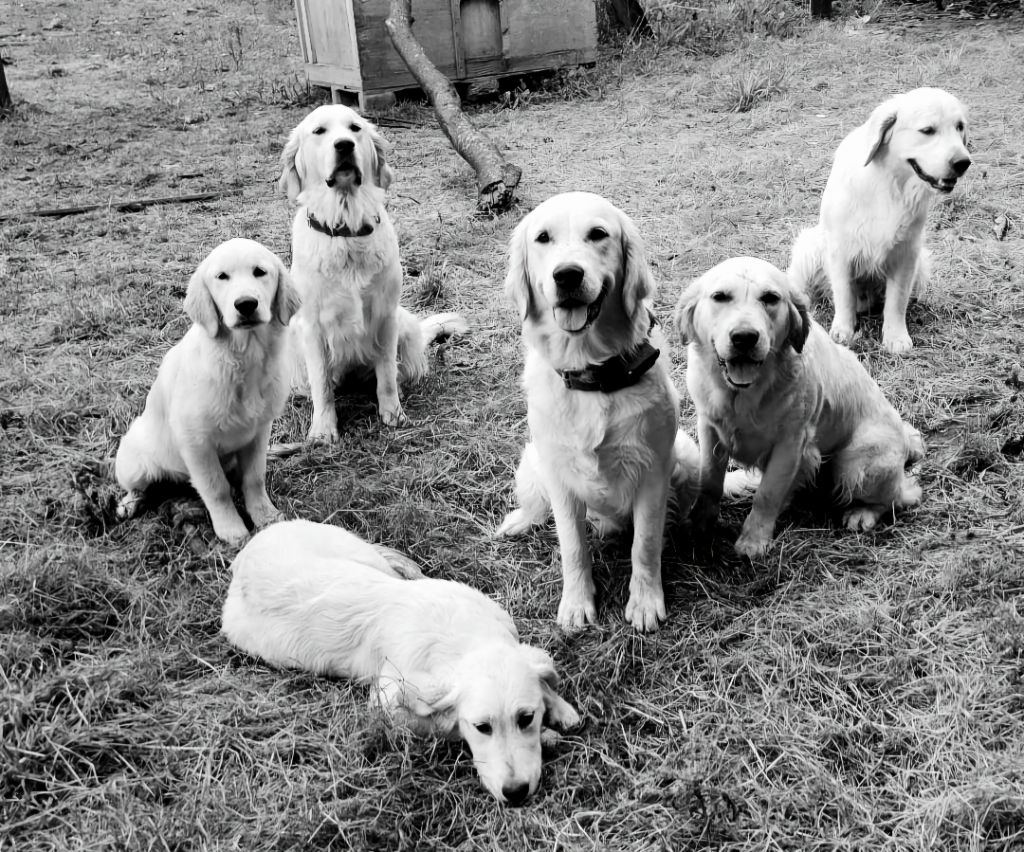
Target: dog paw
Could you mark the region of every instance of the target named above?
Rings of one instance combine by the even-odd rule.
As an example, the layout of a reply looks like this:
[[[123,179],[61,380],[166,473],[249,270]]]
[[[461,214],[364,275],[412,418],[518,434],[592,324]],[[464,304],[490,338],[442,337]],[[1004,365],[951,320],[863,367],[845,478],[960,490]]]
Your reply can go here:
[[[115,512],[117,519],[122,520],[133,518],[138,515],[142,507],[144,498],[144,494],[139,491],[132,490],[127,492],[120,500],[117,505]]]
[[[663,592],[650,586],[645,585],[632,589],[625,611],[626,618],[637,631],[648,632],[656,631],[666,616],[666,610]]]
[[[581,718],[578,712],[570,705],[566,701],[561,701],[558,708],[551,707],[547,711],[544,721],[545,725],[549,725],[557,727],[563,730],[568,730],[577,727],[581,722]]]
[[[516,509],[508,514],[493,534],[493,538],[505,538],[518,536],[528,532],[532,525],[531,521],[521,509]]]
[[[752,560],[758,559],[764,556],[770,548],[772,540],[770,536],[765,536],[759,533],[752,533],[744,531],[737,540],[734,547],[736,552],[740,555]]]
[[[913,344],[909,334],[905,333],[890,335],[883,334],[883,348],[890,353],[897,355],[902,355],[907,353],[913,348]]]
[[[267,506],[257,507],[249,510],[249,514],[254,524],[258,529],[285,520],[285,514],[269,503]]]
[[[386,426],[393,427],[400,427],[410,425],[410,420],[405,414],[400,404],[396,409],[390,410],[380,409],[380,416],[382,421]]]
[[[556,619],[557,624],[564,630],[576,630],[596,622],[596,608],[592,595],[575,595],[563,592]]]
[[[844,514],[843,521],[845,527],[852,531],[870,531],[875,527],[879,518],[879,514],[877,510],[869,507],[858,507],[849,510]]]
[[[235,518],[219,519],[213,521],[214,532],[218,539],[232,546],[239,546],[244,543],[249,536],[249,532],[241,518],[236,516]]]
[[[307,441],[312,444],[320,444],[327,445],[337,443],[340,437],[336,426],[332,425],[314,423],[310,428],[307,434]]]
[[[855,332],[854,327],[844,324],[834,322],[830,330],[830,336],[835,343],[849,347],[854,338]]]

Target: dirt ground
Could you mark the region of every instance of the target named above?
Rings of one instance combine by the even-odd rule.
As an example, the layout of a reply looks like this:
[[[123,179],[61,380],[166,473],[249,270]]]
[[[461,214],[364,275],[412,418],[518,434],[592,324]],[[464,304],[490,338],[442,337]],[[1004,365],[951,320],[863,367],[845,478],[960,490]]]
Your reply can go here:
[[[1024,849],[1024,503],[1022,386],[1024,225],[1024,13],[1009,5],[948,4],[943,13],[883,3],[825,24],[799,19],[782,40],[755,28],[712,53],[688,44],[604,47],[598,67],[521,88],[472,110],[473,119],[524,171],[520,206],[499,218],[476,214],[473,172],[452,152],[425,105],[411,101],[374,116],[391,145],[397,177],[389,196],[406,272],[404,303],[416,311],[459,310],[473,331],[435,351],[433,374],[403,396],[413,425],[393,431],[378,424],[373,397],[358,389],[339,398],[342,442],[270,462],[268,489],[287,515],[331,522],[412,554],[428,574],[467,582],[494,596],[514,617],[524,640],[550,650],[584,723],[548,753],[540,792],[520,810],[495,807],[458,744],[417,740],[374,717],[362,686],[270,669],[229,649],[217,632],[233,551],[217,543],[196,495],[177,488],[135,521],[115,525],[107,459],[143,402],[161,356],[189,327],[180,305],[192,269],[222,239],[251,236],[288,259],[291,207],[275,186],[287,132],[326,94],[305,88],[293,7],[284,0],[9,3],[0,19],[0,46],[16,108],[0,132],[0,420],[0,827],[0,849],[49,849],[964,849]],[[553,624],[560,586],[553,528],[507,543],[488,537],[509,505],[513,472],[526,432],[517,318],[502,296],[506,238],[523,213],[554,192],[580,188],[606,194],[638,222],[660,285],[654,308],[665,323],[684,284],[726,256],[752,253],[785,267],[795,231],[813,222],[834,146],[886,96],[922,84],[953,90],[970,108],[972,169],[928,219],[935,280],[909,312],[914,351],[900,359],[881,351],[876,321],[854,348],[903,416],[925,433],[924,504],[871,534],[850,534],[810,500],[783,515],[776,545],[762,563],[743,562],[731,549],[750,502],[727,507],[712,541],[694,541],[682,518],[671,524],[664,554],[669,620],[656,635],[637,635],[622,620],[630,570],[628,537],[594,542],[600,623],[569,635]],[[202,192],[224,193],[213,201],[43,218],[25,214],[38,209]],[[296,398],[275,426],[274,440],[300,441],[309,422],[309,402]],[[673,345],[673,375],[682,390],[686,354]],[[693,410],[684,394],[683,425],[692,430]],[[753,91],[753,109],[731,111]]]

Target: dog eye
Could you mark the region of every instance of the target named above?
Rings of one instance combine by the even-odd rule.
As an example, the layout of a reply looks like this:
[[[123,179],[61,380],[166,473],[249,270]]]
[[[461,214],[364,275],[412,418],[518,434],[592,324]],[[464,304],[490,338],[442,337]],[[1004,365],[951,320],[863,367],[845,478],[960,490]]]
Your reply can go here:
[[[588,232],[587,239],[595,242],[600,241],[608,237],[608,232],[604,229],[600,227],[594,227]]]
[[[934,135],[935,131],[935,127],[930,126],[920,129],[920,133],[927,136]]]
[[[721,291],[716,291],[711,294],[711,299],[716,302],[721,303],[725,303],[731,301],[731,297],[728,293]]]
[[[318,126],[312,130],[312,135],[321,135],[326,132],[326,128],[323,126]]]
[[[767,306],[773,306],[778,304],[781,298],[779,294],[771,292],[767,292],[762,295],[761,302]]]
[[[257,277],[262,277],[266,275],[266,271],[261,267],[257,266],[253,268],[253,276],[259,278]]]
[[[530,712],[522,713],[517,717],[517,725],[521,730],[525,730],[532,725],[534,718],[534,713]]]
[[[215,276],[219,280],[227,280],[229,279],[229,275],[225,272],[221,272]]]
[[[963,121],[959,121],[956,125],[956,129],[957,131],[962,133],[964,130],[965,126]]]
[[[357,133],[362,129],[360,125],[358,124],[352,123],[354,124],[350,124],[349,128],[352,132]]]
[[[537,234],[534,240],[538,243],[546,244],[550,242],[550,234],[545,230]]]
[[[490,736],[493,731],[492,724],[484,722],[484,723],[475,724],[475,728],[482,734],[486,736]]]

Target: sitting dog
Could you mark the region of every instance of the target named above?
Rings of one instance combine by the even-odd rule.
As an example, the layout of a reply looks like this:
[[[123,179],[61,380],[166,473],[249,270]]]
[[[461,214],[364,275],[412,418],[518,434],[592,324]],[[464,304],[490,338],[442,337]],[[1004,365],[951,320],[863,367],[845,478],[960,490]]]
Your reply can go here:
[[[664,335],[648,304],[655,288],[637,229],[627,215],[597,194],[574,192],[553,196],[533,210],[517,226],[511,238],[506,291],[521,313],[526,354],[523,377],[531,439],[525,448],[515,477],[519,507],[506,516],[495,535],[517,535],[554,515],[562,559],[563,589],[556,621],[565,628],[579,627],[596,619],[595,594],[585,523],[588,513],[602,535],[633,521],[632,572],[626,618],[639,630],[654,630],[666,614],[661,575],[661,548],[669,491],[672,480],[682,492],[696,484],[698,455],[695,443],[677,428],[679,398],[671,380]]]
[[[194,272],[183,304],[194,325],[163,359],[141,415],[134,420],[119,446],[115,462],[116,479],[127,492],[118,506],[119,518],[136,514],[148,485],[163,480],[189,480],[204,502],[218,538],[237,545],[248,535],[247,527],[234,506],[225,469],[238,468],[246,510],[257,528],[282,518],[265,491],[266,454],[272,422],[282,411],[289,392],[285,329],[299,303],[288,274],[278,257],[259,243],[246,239],[232,239],[216,247]]]
[[[372,682],[375,698],[388,714],[420,733],[434,733],[466,740],[485,788],[500,802],[519,806],[538,788],[541,771],[541,736],[543,724],[572,728],[580,721],[577,712],[555,692],[558,680],[551,657],[542,650],[519,643],[513,619],[491,599],[464,584],[440,579],[403,579],[423,576],[413,562],[391,550],[375,546],[336,526],[293,520],[271,526],[254,536],[236,558],[222,616],[222,631],[234,646],[275,666]]]
[[[459,314],[445,313],[418,319],[399,305],[402,277],[397,238],[385,205],[385,192],[392,179],[383,141],[373,124],[343,105],[324,105],[314,110],[292,131],[282,154],[281,190],[299,204],[292,230],[292,275],[303,303],[292,324],[304,359],[313,412],[309,440],[330,442],[339,439],[333,392],[345,374],[354,369],[372,368],[376,377],[379,412],[384,424],[395,426],[407,423],[398,395],[398,380],[417,380],[427,373],[426,344],[467,329]]]
[[[700,491],[692,516],[699,527],[717,518],[726,468],[731,457],[743,466],[761,469],[764,473],[735,549],[750,559],[762,555],[770,546],[777,517],[797,487],[815,477],[824,458],[830,462],[839,503],[848,507],[844,521],[849,529],[871,530],[883,514],[920,503],[922,489],[904,467],[924,455],[920,432],[904,422],[851,351],[833,342],[808,314],[806,295],[772,264],[753,258],[731,258],[708,271],[683,291],[675,313],[676,326],[688,347],[687,385],[696,407],[701,460]]]
[[[871,309],[884,290],[882,341],[885,350],[901,355],[913,347],[906,325],[906,309],[911,298],[927,283],[929,272],[928,254],[924,246],[924,225],[932,196],[950,193],[972,163],[968,150],[965,109],[953,95],[939,89],[921,88],[895,96],[876,108],[866,123],[852,131],[840,144],[822,197],[819,224],[800,233],[793,247],[789,275],[796,285],[813,294],[831,283],[835,312],[830,334],[834,340],[847,346],[854,336],[857,313]]]

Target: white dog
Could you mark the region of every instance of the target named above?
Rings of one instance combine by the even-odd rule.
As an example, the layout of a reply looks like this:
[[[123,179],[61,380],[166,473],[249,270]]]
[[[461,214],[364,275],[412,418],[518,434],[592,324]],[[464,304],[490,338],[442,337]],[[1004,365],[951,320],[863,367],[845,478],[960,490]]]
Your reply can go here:
[[[118,515],[125,518],[138,511],[146,486],[161,480],[190,480],[209,511],[217,537],[238,544],[249,534],[233,502],[225,468],[239,470],[246,510],[257,528],[282,517],[268,497],[265,486],[266,453],[272,422],[281,412],[289,392],[285,339],[287,323],[299,304],[287,272],[275,254],[253,240],[232,239],[216,247],[195,271],[189,284],[184,306],[194,325],[164,357],[142,413],[132,424],[119,445],[115,465],[116,478],[127,493],[119,504]]]
[[[309,440],[335,441],[339,437],[333,392],[341,379],[351,368],[374,368],[379,410],[383,423],[396,426],[407,422],[398,395],[398,380],[417,380],[429,370],[425,349],[428,342],[467,330],[463,318],[453,313],[434,315],[420,320],[399,306],[402,278],[397,238],[385,205],[385,192],[391,180],[391,170],[386,161],[384,143],[371,123],[346,106],[327,105],[316,108],[293,130],[282,153],[281,189],[300,206],[294,219],[292,237],[292,276],[303,302],[293,323],[305,363],[313,411]]]
[[[742,465],[763,470],[763,476],[735,549],[750,558],[761,556],[770,546],[777,518],[796,488],[814,478],[824,460],[830,465],[839,503],[848,507],[844,521],[850,529],[870,530],[884,513],[920,503],[921,487],[903,469],[924,454],[923,442],[917,430],[905,423],[851,351],[833,342],[821,327],[808,316],[806,295],[772,264],[753,258],[733,258],[716,266],[692,283],[681,295],[675,317],[678,330],[689,343],[687,382],[697,413],[701,459],[700,494],[692,516],[698,526],[709,524],[718,514],[726,469],[730,456]]]
[[[972,163],[966,147],[967,131],[964,106],[952,95],[936,88],[920,88],[896,96],[877,107],[867,122],[854,130],[840,143],[822,198],[819,225],[801,232],[794,245],[789,273],[795,283],[812,293],[831,283],[835,312],[830,334],[838,343],[849,344],[855,334],[856,314],[869,309],[884,290],[882,342],[885,349],[900,355],[913,347],[906,325],[906,310],[911,297],[925,285],[930,274],[923,230],[930,201],[936,193],[949,194]]]
[[[222,618],[222,631],[233,645],[275,666],[373,682],[375,699],[390,714],[420,733],[436,733],[466,740],[485,788],[500,802],[519,806],[538,788],[541,771],[541,734],[543,724],[569,728],[579,723],[578,713],[555,692],[558,680],[551,657],[542,650],[519,643],[516,628],[507,613],[487,596],[463,584],[439,579],[402,579],[423,576],[412,562],[391,550],[372,545],[339,527],[292,520],[275,525],[257,534],[236,557]]]
[[[526,354],[523,378],[531,437],[515,475],[519,507],[505,518],[496,535],[517,535],[554,515],[561,553],[563,589],[557,620],[564,628],[577,627],[596,620],[595,593],[585,523],[588,513],[602,535],[633,520],[632,573],[626,617],[638,630],[654,630],[666,614],[661,575],[662,539],[671,480],[683,491],[696,484],[698,455],[695,443],[677,428],[679,398],[670,378],[666,341],[648,303],[655,290],[638,231],[629,217],[599,195],[575,192],[554,196],[538,206],[519,223],[511,238],[506,291],[521,313]]]

